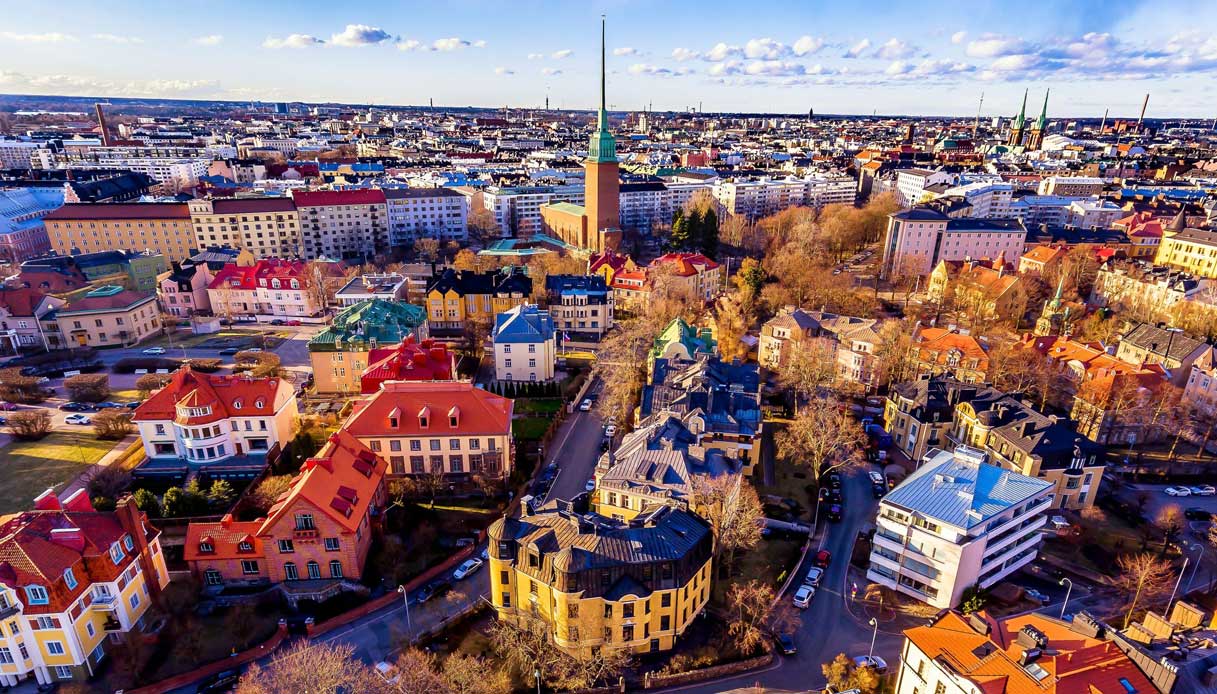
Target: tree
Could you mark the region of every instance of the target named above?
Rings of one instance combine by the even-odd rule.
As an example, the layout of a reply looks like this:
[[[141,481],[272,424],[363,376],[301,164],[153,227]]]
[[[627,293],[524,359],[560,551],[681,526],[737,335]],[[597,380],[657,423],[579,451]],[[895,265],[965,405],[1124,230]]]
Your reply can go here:
[[[721,558],[729,576],[736,552],[754,548],[759,544],[764,517],[763,508],[754,487],[739,475],[724,475],[716,477],[694,476],[691,504],[696,513],[709,522],[715,542],[715,556]]]
[[[135,383],[135,388],[139,390],[141,399],[147,399],[153,392],[162,388],[172,379],[172,374],[164,374],[148,373],[140,376]]]
[[[766,281],[768,276],[761,262],[755,258],[747,257],[742,260],[738,272],[731,278],[737,289],[738,296],[741,304],[751,309],[759,298],[761,290]]]
[[[515,616],[516,623],[497,619],[491,627],[491,643],[501,659],[521,673],[539,672],[543,682],[552,685],[562,680],[570,668],[569,661],[570,657],[556,646],[551,637],[549,625],[537,615],[519,610]]]
[[[132,421],[132,413],[128,411],[122,411],[110,408],[103,410],[94,414],[91,420],[96,435],[99,439],[108,440],[120,440],[135,431]]]
[[[913,326],[905,321],[891,320],[881,323],[877,330],[879,341],[875,348],[875,381],[887,387],[908,380],[915,371],[915,347],[913,341]]]
[[[769,629],[774,628],[771,623],[774,616],[776,597],[772,587],[757,580],[752,580],[747,583],[736,583],[731,585],[726,594],[727,610],[727,632],[733,639],[733,643],[741,655],[751,655],[764,643]],[[788,621],[774,629],[780,632],[790,632],[796,627],[788,622],[793,615],[783,615],[783,620]]]
[[[7,418],[8,427],[14,437],[21,440],[35,440],[43,438],[50,433],[52,426],[52,418],[50,412],[44,409],[16,411],[9,414]]]
[[[428,237],[417,239],[414,243],[414,248],[417,255],[425,262],[434,262],[438,259],[440,247],[440,243],[438,239]]]
[[[90,497],[105,497],[114,499],[131,487],[132,475],[128,470],[115,466],[101,467],[88,481],[88,492]]]
[[[262,479],[254,490],[246,496],[245,502],[254,508],[264,513],[269,510],[280,496],[291,488],[293,475],[285,474],[286,475],[269,476]]]
[[[470,242],[479,245],[484,245],[489,241],[501,235],[501,229],[496,219],[493,211],[486,206],[484,193],[477,192],[470,199],[470,206],[467,218],[467,230]]]
[[[450,694],[509,694],[512,688],[509,675],[504,669],[488,659],[473,655],[454,653],[444,659],[441,670],[443,683]],[[428,690],[415,689],[420,692]]]
[[[463,327],[463,334],[468,355],[480,361],[485,355],[485,347],[493,329],[492,317],[480,314],[472,314],[467,317]]]
[[[231,483],[223,479],[216,479],[212,483],[207,492],[206,496],[208,505],[215,511],[227,511],[231,506],[236,496],[236,492]]]
[[[796,416],[777,437],[778,448],[784,451],[788,459],[805,466],[818,478],[833,470],[860,464],[866,437],[860,425],[840,402],[833,399],[826,399],[801,409]]]
[[[880,677],[874,668],[865,667],[861,668],[855,666],[852,660],[843,653],[839,653],[831,662],[821,666],[823,674],[829,686],[833,691],[842,692],[852,689],[860,690],[864,694],[872,694],[877,691],[881,682]]]
[[[698,245],[698,250],[708,258],[717,259],[719,244],[719,222],[717,212],[712,205],[703,213],[697,239]]]
[[[265,666],[254,662],[240,679],[236,690],[237,694],[280,694],[284,692],[355,692],[378,694],[393,691],[386,682],[354,655],[354,646],[341,644],[300,641],[277,654]]]
[[[139,509],[147,514],[149,518],[161,518],[161,508],[159,499],[149,489],[139,488],[133,495],[133,501]]]
[[[472,250],[467,248],[459,250],[452,262],[453,269],[461,270],[476,270],[478,265],[477,256]]]
[[[960,611],[964,614],[970,614],[983,609],[987,601],[987,596],[985,592],[978,583],[964,590],[961,596]]]
[[[674,214],[667,244],[668,249],[674,251],[681,251],[690,247],[693,239],[694,229],[694,222],[686,216],[683,210],[677,210]]]
[[[746,356],[747,348],[742,341],[751,323],[751,316],[747,315],[740,301],[734,295],[724,295],[716,303],[716,311],[717,339],[719,351],[722,359],[728,361]]]
[[[110,395],[108,374],[80,374],[64,379],[64,386],[73,400],[84,402],[100,402]]]
[[[837,373],[836,351],[837,343],[829,338],[817,338],[788,341],[782,348],[780,362],[775,366],[778,383],[794,392],[797,398],[808,400],[835,381]]]
[[[1161,508],[1155,518],[1154,524],[1163,533],[1163,552],[1168,551],[1170,545],[1178,540],[1186,524],[1183,512],[1177,504],[1167,504]]]
[[[1122,554],[1117,560],[1117,565],[1120,571],[1113,581],[1114,585],[1121,590],[1128,600],[1129,605],[1123,627],[1127,629],[1138,604],[1143,599],[1153,601],[1165,594],[1174,576],[1170,563],[1156,557],[1151,553]]]
[[[0,368],[0,399],[10,402],[16,402],[26,404],[36,404],[42,402],[47,397],[47,391],[38,384],[38,379],[34,377],[23,375],[18,367]]]

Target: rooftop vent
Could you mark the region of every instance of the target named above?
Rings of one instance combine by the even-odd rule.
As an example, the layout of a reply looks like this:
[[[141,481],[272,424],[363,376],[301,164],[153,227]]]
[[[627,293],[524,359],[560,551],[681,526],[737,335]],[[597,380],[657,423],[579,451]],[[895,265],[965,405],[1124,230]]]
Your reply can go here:
[[[1046,647],[1048,643],[1048,637],[1041,631],[1035,627],[1029,624],[1022,627],[1019,631],[1016,638],[1016,643],[1021,646],[1032,649],[1042,649]]]

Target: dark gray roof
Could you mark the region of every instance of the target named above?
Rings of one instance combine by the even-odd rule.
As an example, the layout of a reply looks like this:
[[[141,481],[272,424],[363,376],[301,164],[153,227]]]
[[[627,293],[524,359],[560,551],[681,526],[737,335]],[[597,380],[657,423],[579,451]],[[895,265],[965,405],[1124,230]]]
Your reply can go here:
[[[385,198],[390,200],[401,199],[436,198],[439,197],[462,197],[461,193],[453,189],[441,187],[407,187],[403,188],[382,188]]]
[[[1201,340],[1191,337],[1178,330],[1170,330],[1150,324],[1140,324],[1122,337],[1121,341],[1161,357],[1181,362],[1206,343]]]

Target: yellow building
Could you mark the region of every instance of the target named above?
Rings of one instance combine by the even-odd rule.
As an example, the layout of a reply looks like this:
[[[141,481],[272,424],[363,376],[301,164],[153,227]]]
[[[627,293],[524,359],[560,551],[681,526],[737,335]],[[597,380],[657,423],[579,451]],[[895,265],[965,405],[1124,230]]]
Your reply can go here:
[[[52,247],[58,253],[66,255],[120,249],[156,251],[174,263],[187,259],[196,247],[196,239],[188,205],[184,203],[68,203],[47,215],[43,219]]]
[[[35,500],[35,510],[10,517],[0,530],[0,615],[0,685],[11,686],[33,675],[39,685],[89,679],[106,656],[108,636],[141,630],[150,605],[169,580],[158,532],[129,497],[120,502],[115,512],[98,514],[82,489],[61,502],[50,489]]]
[[[293,199],[285,197],[261,197],[253,198],[197,199],[188,204],[198,249],[220,246],[228,246],[252,253],[256,259],[273,258],[293,258],[301,256],[300,221]]]
[[[52,349],[81,346],[96,347],[130,346],[163,332],[155,295],[127,290],[117,285],[104,285],[65,296],[67,303],[55,310],[53,326],[50,315],[43,319],[48,344]]]
[[[477,272],[465,270],[447,269],[428,286],[426,294],[427,320],[433,335],[441,336],[447,333],[462,332],[468,323],[477,322],[492,324],[496,315],[528,302],[532,291],[532,279],[517,268],[505,268],[500,271]]]
[[[630,522],[618,521],[592,513],[577,513],[571,502],[559,501],[534,512],[526,502],[518,518],[503,517],[491,526],[489,552],[492,603],[499,618],[519,625],[538,618],[549,627],[557,645],[570,654],[589,654],[598,649],[622,649],[635,654],[669,650],[707,604],[710,595],[713,542],[708,524],[690,511],[667,506],[652,506]]]
[[[1199,277],[1208,279],[1217,278],[1217,232],[1191,228],[1180,228],[1181,224],[1173,223],[1165,231],[1155,259],[1155,264],[1171,266],[1185,270]]]

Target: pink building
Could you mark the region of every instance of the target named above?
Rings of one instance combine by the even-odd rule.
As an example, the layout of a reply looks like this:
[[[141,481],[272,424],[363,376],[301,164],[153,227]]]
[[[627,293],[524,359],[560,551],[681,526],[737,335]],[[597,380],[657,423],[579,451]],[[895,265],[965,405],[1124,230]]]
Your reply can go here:
[[[922,207],[915,207],[891,214],[884,240],[881,276],[886,278],[928,275],[939,262],[997,257],[1002,254],[1009,259],[1022,256],[1027,231],[1017,219],[953,219],[936,210]]]
[[[161,307],[164,312],[175,316],[188,317],[196,314],[211,315],[211,304],[207,290],[212,278],[210,271],[205,263],[196,264],[189,260],[179,263],[173,262],[171,272],[160,280],[158,291]]]

